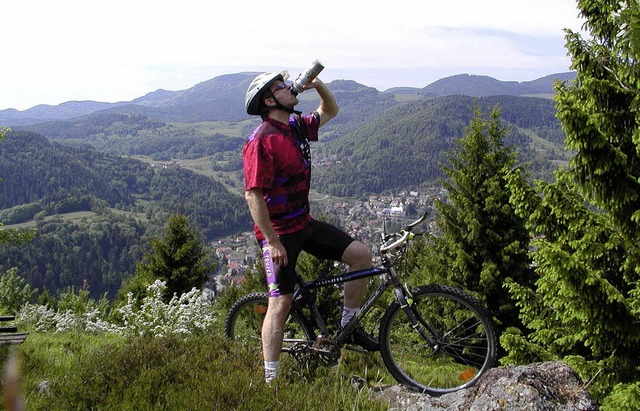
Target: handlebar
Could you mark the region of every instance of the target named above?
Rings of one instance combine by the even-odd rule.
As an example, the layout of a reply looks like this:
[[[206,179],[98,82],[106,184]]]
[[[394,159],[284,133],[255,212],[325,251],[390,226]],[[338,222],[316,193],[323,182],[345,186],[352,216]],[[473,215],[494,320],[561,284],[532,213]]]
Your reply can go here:
[[[407,225],[399,232],[400,236],[398,239],[389,243],[383,244],[380,247],[380,252],[385,253],[392,250],[405,243],[413,234],[411,231],[413,228],[423,222],[427,218],[427,213],[424,213],[421,217]]]

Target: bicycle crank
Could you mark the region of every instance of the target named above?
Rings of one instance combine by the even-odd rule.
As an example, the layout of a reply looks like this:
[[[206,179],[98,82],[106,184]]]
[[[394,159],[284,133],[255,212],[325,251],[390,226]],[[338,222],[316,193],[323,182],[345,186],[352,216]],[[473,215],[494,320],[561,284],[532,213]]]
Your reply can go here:
[[[287,352],[298,362],[307,366],[314,365],[332,366],[337,365],[340,355],[340,349],[330,340],[319,336],[313,344],[307,342],[297,342],[282,351]]]

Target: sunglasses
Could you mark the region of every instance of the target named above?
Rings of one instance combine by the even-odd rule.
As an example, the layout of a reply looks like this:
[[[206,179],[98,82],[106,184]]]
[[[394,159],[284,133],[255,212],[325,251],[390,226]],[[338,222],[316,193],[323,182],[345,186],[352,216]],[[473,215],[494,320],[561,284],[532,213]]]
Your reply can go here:
[[[275,87],[273,91],[273,92],[284,89],[289,89],[290,87],[289,85],[284,82],[280,82],[276,83]]]

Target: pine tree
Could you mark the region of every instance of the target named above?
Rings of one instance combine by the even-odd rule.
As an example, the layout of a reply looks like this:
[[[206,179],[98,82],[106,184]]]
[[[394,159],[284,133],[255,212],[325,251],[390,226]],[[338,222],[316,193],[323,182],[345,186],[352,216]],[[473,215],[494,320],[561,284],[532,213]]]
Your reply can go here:
[[[199,239],[196,231],[191,228],[187,217],[181,214],[174,214],[169,217],[165,230],[164,237],[151,239],[150,243],[151,251],[146,254],[145,259],[136,266],[136,273],[132,285],[128,287],[138,290],[158,279],[166,282],[167,288],[166,298],[168,302],[174,294],[179,295],[189,291],[194,287],[198,289],[203,287],[215,266],[212,262],[204,244]]]
[[[621,1],[599,0],[579,1],[582,14],[587,20],[586,26],[591,33],[591,40],[583,40],[578,33],[567,32],[567,47],[573,61],[572,68],[577,70],[575,86],[559,84],[557,96],[558,115],[566,135],[566,144],[569,149],[577,152],[570,165],[581,194],[611,215],[617,225],[632,239],[640,235],[640,128],[640,67],[637,62],[640,54],[636,47],[640,37],[640,7],[637,0]]]
[[[514,203],[518,203],[518,213],[529,216],[528,227],[535,236],[533,257],[539,277],[533,289],[509,283],[509,288],[521,310],[522,321],[531,332],[526,338],[514,329],[501,337],[501,343],[509,353],[502,363],[522,363],[561,359],[571,365],[586,382],[597,376],[591,383],[591,392],[599,399],[603,399],[617,382],[638,380],[640,337],[638,299],[637,280],[640,257],[610,217],[606,213],[597,212],[580,196],[570,173],[558,171],[556,175],[557,181],[551,184],[539,183],[536,190],[529,186],[522,177],[516,174],[509,177]]]
[[[513,202],[520,216],[528,218],[527,225],[536,238],[532,255],[539,277],[533,290],[510,283],[510,290],[521,308],[521,319],[531,332],[525,337],[514,331],[502,336],[501,343],[510,352],[504,363],[519,363],[543,360],[562,359],[571,365],[590,386],[590,391],[602,404],[602,410],[631,409],[638,399],[640,390],[640,239],[640,101],[640,71],[638,67],[640,22],[640,8],[637,1],[588,0],[578,2],[592,39],[585,40],[578,34],[567,31],[567,46],[577,73],[576,81],[572,85],[558,84],[556,98],[559,118],[566,133],[566,145],[576,153],[567,170],[558,170],[554,184],[539,183],[534,188],[515,172],[508,177]]]
[[[513,207],[509,205],[509,192],[506,187],[505,174],[515,166],[515,154],[511,147],[505,147],[503,141],[506,131],[500,121],[500,112],[497,108],[492,111],[488,120],[484,120],[482,111],[476,106],[474,116],[465,136],[459,141],[453,154],[449,156],[450,165],[442,168],[449,179],[442,182],[447,191],[447,202],[437,202],[438,217],[437,224],[440,234],[435,238],[433,247],[427,248],[422,265],[427,268],[428,281],[453,284],[470,292],[483,302],[494,315],[501,329],[511,326],[520,326],[517,309],[504,284],[507,279],[526,286],[532,285],[534,280],[527,253],[529,238],[523,219],[515,214]]]

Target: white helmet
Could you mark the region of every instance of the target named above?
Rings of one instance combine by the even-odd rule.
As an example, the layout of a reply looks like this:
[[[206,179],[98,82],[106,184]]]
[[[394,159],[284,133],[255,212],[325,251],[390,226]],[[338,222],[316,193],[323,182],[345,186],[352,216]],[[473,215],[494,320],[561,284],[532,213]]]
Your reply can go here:
[[[261,97],[263,93],[271,84],[275,80],[279,78],[283,81],[286,81],[289,77],[288,71],[284,70],[279,72],[271,72],[263,73],[254,78],[247,91],[245,99],[245,104],[246,110],[249,115],[256,115],[260,114],[259,110]]]

